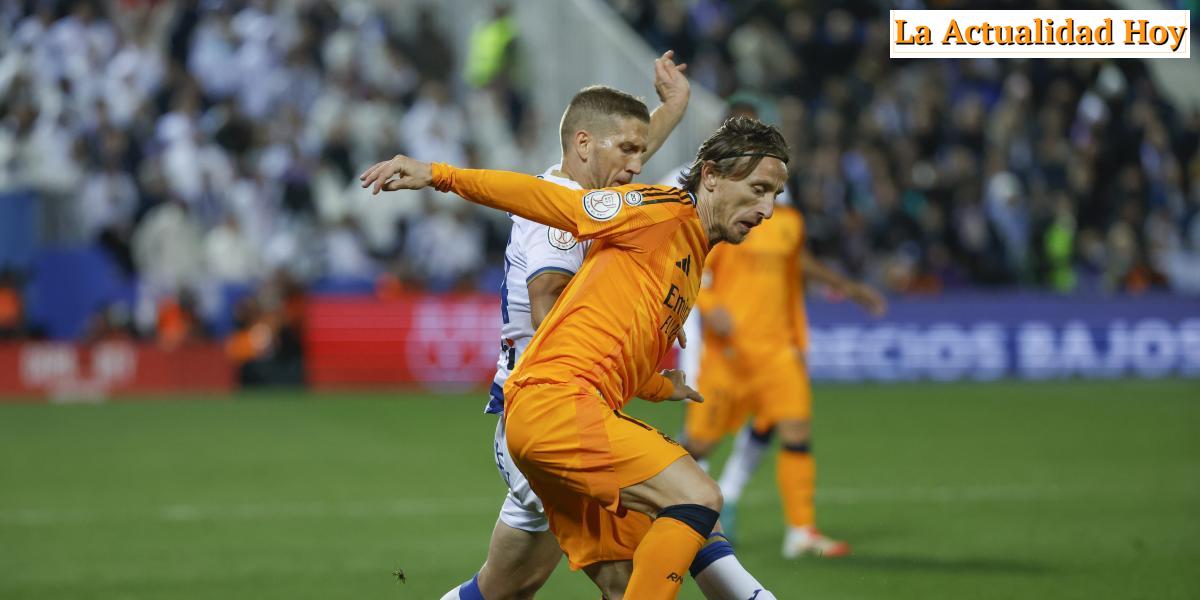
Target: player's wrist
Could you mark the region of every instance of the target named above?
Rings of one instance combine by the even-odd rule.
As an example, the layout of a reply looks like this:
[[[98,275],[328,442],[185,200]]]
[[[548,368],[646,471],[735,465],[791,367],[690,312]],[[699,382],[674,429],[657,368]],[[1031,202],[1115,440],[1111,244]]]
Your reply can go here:
[[[671,399],[677,391],[674,384],[668,378],[661,374],[656,373],[652,378],[650,384],[638,395],[644,400],[656,403]]]
[[[456,168],[446,163],[434,162],[430,163],[418,163],[424,167],[420,174],[414,174],[419,180],[424,181],[426,187],[433,187],[439,191],[444,192],[449,192],[453,184],[453,174]]]

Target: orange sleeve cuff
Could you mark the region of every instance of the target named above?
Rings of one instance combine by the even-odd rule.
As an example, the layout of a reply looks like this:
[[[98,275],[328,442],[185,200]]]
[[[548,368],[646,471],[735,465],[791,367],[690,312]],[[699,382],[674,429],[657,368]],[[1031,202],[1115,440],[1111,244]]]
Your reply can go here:
[[[431,163],[432,183],[434,188],[441,192],[448,192],[452,189],[455,168],[449,164],[443,163],[435,162]]]
[[[664,376],[658,373],[654,373],[638,391],[636,395],[638,397],[651,402],[660,402],[668,398],[674,390],[674,385]]]

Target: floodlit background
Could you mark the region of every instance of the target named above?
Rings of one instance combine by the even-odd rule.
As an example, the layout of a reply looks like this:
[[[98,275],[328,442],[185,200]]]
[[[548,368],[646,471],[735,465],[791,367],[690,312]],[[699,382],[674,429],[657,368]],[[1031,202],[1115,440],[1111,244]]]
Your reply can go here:
[[[794,150],[789,189],[805,216],[810,247],[819,258],[886,291],[889,316],[874,320],[827,289],[809,287],[820,521],[826,530],[855,544],[856,556],[840,561],[785,562],[777,556],[782,527],[769,463],[745,499],[739,555],[781,598],[1200,597],[1200,307],[1200,64],[1195,60],[888,60],[888,8],[1034,8],[1018,2],[811,2],[780,0],[268,1],[10,0],[0,11],[0,598],[436,598],[479,568],[504,489],[490,459],[493,418],[480,414],[495,361],[507,217],[438,193],[398,193],[372,198],[355,183],[364,167],[398,152],[459,165],[539,173],[558,160],[558,117],[575,90],[599,82],[642,96],[653,110],[652,58],[669,48],[688,64],[693,96],[685,119],[639,180],[656,183],[688,161],[733,104],[749,104],[782,130]],[[589,582],[564,570],[554,576],[543,598],[594,598]],[[1036,8],[1197,8],[1176,2],[1039,2]],[[680,428],[679,406],[638,409],[667,433]]]

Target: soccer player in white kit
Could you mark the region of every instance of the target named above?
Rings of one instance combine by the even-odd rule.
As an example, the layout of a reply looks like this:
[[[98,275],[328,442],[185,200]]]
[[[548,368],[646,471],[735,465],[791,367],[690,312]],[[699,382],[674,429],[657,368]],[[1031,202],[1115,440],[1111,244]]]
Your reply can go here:
[[[500,356],[485,413],[499,415],[493,446],[495,462],[508,488],[483,567],[473,578],[445,594],[441,600],[495,600],[530,598],[545,584],[563,555],[548,527],[542,504],[508,454],[503,415],[503,384],[538,327],[585,258],[590,242],[579,242],[569,233],[512,215],[513,225],[505,256],[505,277],[501,292],[501,339]],[[691,89],[682,72],[686,65],[675,66],[669,51],[655,61],[655,87],[663,103],[646,122],[644,102],[611,88],[592,86],[577,93],[564,113],[561,129],[563,160],[542,173],[541,178],[574,189],[610,187],[629,183],[683,116]],[[693,577],[710,600],[774,599],[738,562],[726,540],[703,548],[693,566]]]

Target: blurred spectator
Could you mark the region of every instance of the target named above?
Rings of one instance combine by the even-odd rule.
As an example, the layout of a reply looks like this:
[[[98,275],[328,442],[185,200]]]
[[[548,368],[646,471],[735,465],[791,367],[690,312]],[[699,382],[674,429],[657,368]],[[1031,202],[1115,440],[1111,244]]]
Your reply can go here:
[[[188,205],[182,201],[174,200],[159,205],[150,212],[134,235],[132,242],[134,260],[145,284],[172,294],[199,283],[204,266],[201,238],[201,227],[193,216]]]
[[[136,339],[136,332],[133,327],[132,316],[128,306],[121,303],[113,303],[98,310],[89,317],[83,340],[86,343],[94,343],[116,341],[130,341]]]
[[[159,303],[155,330],[158,344],[164,349],[171,350],[192,343],[206,340],[210,337],[197,312],[196,297],[190,289],[183,289],[177,297],[166,298]]]
[[[449,41],[437,25],[433,5],[424,5],[419,8],[417,31],[408,45],[408,53],[411,57],[422,78],[426,80],[437,80],[447,84],[452,83],[446,79],[454,73],[454,49]]]
[[[354,220],[346,216],[335,226],[325,230],[324,246],[325,250],[325,271],[331,278],[364,279],[372,277],[377,270],[364,241],[362,233]]]
[[[447,291],[461,287],[467,277],[475,272],[483,257],[484,232],[479,224],[468,219],[469,209],[462,203],[442,207],[430,201],[428,212],[412,221],[409,226],[409,235],[403,251],[410,264],[416,266],[418,275],[432,290]]]
[[[220,283],[229,283],[250,284],[259,279],[262,273],[262,266],[257,249],[251,239],[245,235],[235,215],[226,215],[224,222],[210,230],[205,235],[203,244],[208,273]]]
[[[465,143],[466,137],[466,120],[461,108],[453,103],[444,84],[431,80],[423,86],[417,100],[401,121],[401,129],[410,155],[418,160],[444,162],[451,164],[467,164]]]
[[[521,130],[526,122],[526,105],[525,92],[528,87],[515,19],[512,15],[512,7],[506,0],[493,3],[492,19],[481,25],[472,33],[464,67],[464,76],[467,82],[476,88],[488,89],[506,109],[511,129],[515,132]]]
[[[234,308],[234,330],[225,343],[226,353],[239,368],[239,381],[244,385],[259,383],[260,378],[254,366],[267,358],[274,349],[275,341],[275,327],[262,312],[254,296],[247,296],[238,301]]]
[[[241,297],[234,309],[234,330],[225,343],[226,354],[238,365],[239,380],[244,385],[298,385],[303,383],[302,326],[305,300],[302,288],[283,272],[277,272],[257,294]]]

